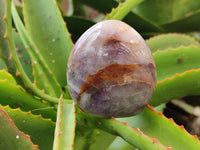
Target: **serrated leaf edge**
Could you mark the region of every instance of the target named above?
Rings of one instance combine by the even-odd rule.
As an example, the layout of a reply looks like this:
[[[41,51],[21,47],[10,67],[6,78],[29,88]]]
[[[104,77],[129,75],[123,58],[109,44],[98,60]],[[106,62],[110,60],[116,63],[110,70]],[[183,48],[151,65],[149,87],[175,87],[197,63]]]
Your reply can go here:
[[[199,69],[193,69],[184,71],[186,72],[181,73],[177,73],[173,76],[169,78],[165,78],[164,80],[156,82],[158,83],[156,84],[161,84],[169,80],[171,80],[175,78],[175,77],[182,76],[188,73],[195,71],[200,71],[200,67]]]
[[[184,130],[184,132],[185,132],[190,136],[192,137],[200,143],[200,141],[197,136],[198,135],[192,135],[185,129],[183,125],[178,125],[174,122],[173,118],[168,118],[165,116],[164,116],[162,112],[157,112],[153,106],[147,105],[146,107],[150,110],[163,117],[174,124],[174,125],[178,127],[182,130]]]
[[[161,143],[158,139],[150,137],[142,132],[139,128],[133,128],[129,125],[128,124],[127,122],[121,122],[116,119],[113,117],[111,119],[119,123],[128,127],[132,130],[134,130],[138,132],[138,134],[140,134],[144,136],[152,141],[152,143],[157,143],[158,144],[165,149],[169,150],[173,150],[171,149],[173,148],[165,146],[161,144]]]
[[[168,48],[164,50],[160,50],[158,49],[154,52],[151,54],[153,55],[157,53],[164,52],[172,50],[176,50],[182,48],[198,48],[200,46],[200,42],[198,45],[191,44],[187,46],[181,45],[180,46],[176,48],[168,47]]]
[[[10,110],[16,111],[20,111],[21,113],[31,115],[31,116],[41,118],[42,120],[52,122],[50,123],[55,124],[54,120],[53,122],[51,118],[43,118],[41,114],[37,115],[31,113],[31,111],[27,111],[26,113],[26,111],[22,111],[20,107],[16,108],[12,108],[8,105],[4,106],[0,104],[0,107],[5,108],[12,109]]]
[[[191,38],[192,39],[200,44],[198,40],[197,40],[193,37],[185,34],[174,32],[168,32],[170,33],[165,34],[167,33],[162,33],[155,36],[148,38],[150,39],[144,40],[147,42],[153,39],[157,38],[161,36],[170,35],[178,35],[183,36],[187,38]]]
[[[22,136],[27,138],[30,142],[33,147],[37,150],[39,150],[39,149],[38,145],[35,145],[31,140],[30,136],[26,134],[23,133],[25,132],[20,131],[17,127],[14,122],[6,112],[2,109],[4,111],[2,111],[6,117],[13,127],[15,129],[16,129],[18,133],[22,135]]]

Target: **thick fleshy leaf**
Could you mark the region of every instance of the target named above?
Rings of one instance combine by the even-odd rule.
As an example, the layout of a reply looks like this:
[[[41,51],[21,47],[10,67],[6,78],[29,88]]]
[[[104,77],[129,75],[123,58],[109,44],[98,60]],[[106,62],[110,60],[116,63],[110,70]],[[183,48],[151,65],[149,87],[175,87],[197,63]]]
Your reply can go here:
[[[150,32],[163,32],[164,30],[160,27],[154,23],[152,21],[141,16],[136,14],[133,11],[131,12],[122,20],[126,22],[134,28],[139,32],[143,34],[143,33]],[[117,1],[113,0],[94,0],[96,1],[90,0],[79,0],[79,2],[90,6],[105,14],[108,13],[110,13],[112,9],[113,8],[117,7],[119,3]],[[104,7],[105,6],[107,7]]]
[[[7,73],[5,69],[4,70],[0,70],[0,81],[3,80],[7,80],[12,84],[16,85],[17,84],[15,80],[11,74]]]
[[[153,0],[149,1],[146,1],[134,8],[134,12],[135,12],[139,15],[151,20],[156,23],[161,24],[168,22],[173,22],[171,21],[180,20],[178,19],[186,16],[192,12],[197,11],[200,7],[200,2],[195,0],[169,0],[165,1],[161,0]]]
[[[109,119],[98,118],[90,116],[82,112],[78,112],[77,115],[77,124],[81,126],[84,121],[85,123],[84,125],[88,128],[96,128],[96,127],[100,129],[115,135],[119,135],[120,136],[125,140],[130,143],[130,144],[135,146],[142,150],[155,149],[161,150],[166,149],[170,150],[170,148],[163,145],[157,140],[146,135],[141,132],[140,129],[136,128],[136,129],[130,127],[126,122],[124,123],[117,121],[115,118]]]
[[[15,124],[18,128],[19,129],[26,134],[30,135],[31,141],[33,141],[34,144],[37,144],[40,150],[48,150],[52,149],[53,144],[54,132],[55,127],[55,123],[53,122],[49,119],[44,119],[40,116],[36,116],[32,114],[29,112],[24,112],[19,109],[11,109],[10,107],[6,106],[5,107],[0,105],[0,108],[4,110],[10,117],[15,123]]]
[[[20,36],[25,46],[27,51],[28,51],[30,56],[31,56],[33,64],[32,62],[32,66],[33,65],[35,81],[34,81],[37,87],[42,90],[44,89],[46,93],[53,96],[58,97],[61,95],[62,91],[60,86],[53,75],[50,71],[44,60],[40,54],[37,48],[27,33],[20,19],[16,10],[15,6],[12,3],[12,12],[14,21]]]
[[[147,40],[146,41],[148,45],[151,50],[152,53],[156,52],[158,50],[165,50],[171,48],[169,49],[174,48],[179,48],[181,46],[188,46],[192,44],[194,45],[198,45],[200,44],[197,40],[192,37],[182,34],[172,33],[174,34],[168,33],[170,34],[163,34],[156,36],[153,37]]]
[[[10,50],[9,48],[7,39],[5,39],[6,25],[4,20],[5,18],[6,5],[6,1],[4,0],[0,0],[0,60],[1,58],[0,68],[2,68],[9,69],[7,70],[13,74],[15,74],[15,70],[16,72],[15,66],[12,60],[9,59],[10,55]],[[6,68],[5,66],[6,64]]]
[[[183,46],[180,47],[176,49],[169,49],[161,51],[158,51],[153,54],[153,57],[155,61],[157,72],[157,81],[162,81],[166,78],[172,77],[173,76],[177,73],[182,73],[188,70],[200,68],[199,57],[200,59],[200,47],[198,46],[181,47]]]
[[[112,144],[111,143],[108,149],[111,150],[133,150],[134,148],[134,147],[125,141],[120,137],[116,137]],[[155,106],[156,111],[161,112],[163,112],[164,107],[165,109],[165,104],[161,104],[163,105],[160,105],[156,107]],[[139,114],[138,115],[139,117]]]
[[[3,59],[0,58],[0,70],[5,69],[7,70],[7,67],[3,60]]]
[[[108,148],[113,141],[113,140],[117,137],[101,130],[97,129],[96,128],[93,132],[91,137],[89,138],[91,139],[87,139],[90,141],[87,141],[88,146],[88,150],[97,150],[108,149]],[[124,139],[123,141],[125,142]]]
[[[111,150],[135,150],[135,148],[131,145],[125,141],[120,137],[117,137],[114,141],[109,147],[108,149]]]
[[[133,8],[145,0],[133,0],[135,1],[129,0],[124,1],[126,2],[120,3],[119,2],[118,8],[117,6],[114,10],[113,8],[112,11],[107,15],[106,16],[104,20],[114,19],[117,20],[122,20]]]
[[[29,54],[23,43],[23,42],[20,37],[18,33],[14,31],[13,30],[13,35],[15,43],[16,49],[18,53],[18,58],[19,56],[20,61],[25,72],[29,78],[32,82],[34,81],[33,74],[33,68],[31,59]]]
[[[21,87],[17,85],[13,77],[4,70],[2,71],[0,71],[0,104],[5,105],[9,105],[10,107],[15,108],[19,107],[24,111],[32,111],[32,113],[37,114],[42,114],[42,116],[48,118],[52,118],[54,121],[56,117],[56,112],[55,112],[53,107],[48,106],[48,104],[45,104],[40,101],[31,95],[25,92],[25,90]]]
[[[131,127],[138,128],[145,134],[149,136],[153,137],[157,139],[163,144],[172,148],[172,149],[179,150],[190,150],[188,149],[196,150],[200,149],[200,142],[196,136],[193,136],[188,133],[187,132],[184,128],[183,126],[179,126],[175,124],[173,120],[167,118],[161,113],[156,112],[156,110],[149,106],[148,107],[144,109],[141,113],[136,116],[127,118],[122,118],[118,120],[123,121],[127,121],[127,122]]]
[[[200,29],[200,25],[199,27],[200,21],[200,10],[196,11],[190,13],[186,15],[184,16],[186,17],[181,18],[178,20],[172,21],[174,22],[170,22],[163,24],[162,25],[162,26],[166,31],[171,32],[184,32],[199,31]],[[194,4],[196,4],[195,2]]]
[[[165,103],[173,99],[176,99],[181,98],[187,96],[196,95],[200,95],[200,85],[198,80],[200,77],[200,69],[195,69],[197,70],[192,69],[180,74],[177,74],[170,78],[166,78],[165,80],[158,82],[157,83],[155,90],[155,91],[150,102],[151,105],[156,106],[162,104],[160,103]]]
[[[53,150],[72,150],[74,147],[75,126],[76,123],[75,118],[75,110],[74,103],[69,103],[62,99],[62,97],[61,96],[58,107],[57,116],[56,126],[54,139]]]
[[[18,149],[35,150],[39,150],[38,147],[39,146],[34,145],[30,139],[30,136],[26,135],[17,128],[14,123],[9,116],[4,110],[0,108],[0,143],[0,149],[5,150],[3,149],[11,150]]]
[[[115,140],[116,136],[108,133],[108,132],[103,131],[99,129],[89,128],[80,129],[80,127],[79,125],[76,129],[75,142],[74,149],[77,150],[97,150],[108,149],[108,148],[113,141]],[[84,126],[84,123],[87,123],[85,122],[84,121],[82,125]]]
[[[70,36],[67,30],[63,20],[57,7],[56,2],[55,0],[44,0],[40,1],[30,0],[23,0],[23,5],[24,15],[26,26],[27,31],[34,43],[38,49],[39,52],[55,77],[63,88],[66,84],[66,72],[68,57],[70,53],[73,46]]]

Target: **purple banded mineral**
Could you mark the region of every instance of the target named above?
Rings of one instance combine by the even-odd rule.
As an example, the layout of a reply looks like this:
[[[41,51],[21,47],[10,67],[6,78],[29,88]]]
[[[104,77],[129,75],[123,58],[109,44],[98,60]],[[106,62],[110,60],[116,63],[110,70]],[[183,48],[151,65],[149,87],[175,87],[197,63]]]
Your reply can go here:
[[[156,73],[155,64],[150,50],[141,36],[130,26],[120,21],[114,20],[109,20],[100,22],[88,29],[79,39],[76,43],[72,51],[68,62],[67,77],[69,91],[73,99],[82,110],[90,115],[107,118],[112,117],[125,117],[134,115],[140,112],[149,102],[154,92],[156,81]]]

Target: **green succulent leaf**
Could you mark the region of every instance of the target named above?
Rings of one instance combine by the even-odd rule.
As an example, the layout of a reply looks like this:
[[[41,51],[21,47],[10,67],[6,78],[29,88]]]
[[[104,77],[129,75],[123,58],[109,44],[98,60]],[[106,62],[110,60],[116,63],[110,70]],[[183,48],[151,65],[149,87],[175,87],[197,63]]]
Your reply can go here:
[[[109,147],[108,150],[133,150],[134,148],[134,147],[125,141],[120,137],[119,136],[115,138],[115,139]],[[166,104],[162,104],[160,105],[156,107],[155,106],[155,110],[159,112],[163,112],[163,108],[164,109]],[[126,121],[130,119],[128,117],[127,120],[125,119],[121,121]],[[137,117],[132,117],[133,119]],[[138,116],[141,114],[136,115]],[[129,120],[128,123],[130,123]]]
[[[1,3],[0,8],[0,57],[1,61],[0,65],[0,69],[4,68],[6,69],[14,75],[16,71],[15,65],[14,65],[13,61],[9,59],[10,55],[10,51],[7,39],[5,38],[6,28],[6,24],[4,18],[5,20],[6,4],[6,0],[0,0],[0,5]]]
[[[125,141],[120,137],[117,137],[114,141],[109,147],[108,150],[132,150],[137,149]]]
[[[50,0],[52,1],[46,0],[39,1],[31,0],[23,0],[23,5],[24,15],[26,26],[27,31],[35,46],[37,46],[39,52],[44,60],[47,64],[53,74],[62,87],[63,87],[67,84],[66,81],[66,71],[68,59],[70,53],[73,47],[73,44],[71,40],[70,35],[67,30],[64,22],[61,16],[55,0]]]
[[[153,53],[153,57],[155,61],[157,72],[157,81],[162,81],[166,78],[168,78],[172,77],[177,73],[182,73],[188,70],[200,68],[199,57],[200,59],[200,48],[199,46],[195,46],[183,47],[181,45],[181,47],[174,49],[173,48],[161,51],[156,51],[158,52]]]
[[[77,125],[76,130],[74,149],[77,150],[97,150],[108,149],[108,148],[113,141],[115,140],[116,136],[108,133],[108,132],[103,131],[99,129],[93,128],[80,128],[80,126],[78,126]],[[84,126],[84,122],[85,123],[84,121],[82,125]]]
[[[197,70],[192,69],[180,74],[177,74],[170,78],[166,78],[165,80],[158,82],[157,83],[155,90],[155,91],[150,102],[151,105],[156,106],[162,103],[168,102],[169,101],[173,99],[181,98],[186,96],[195,95],[200,95],[200,86],[198,81],[197,80],[200,76],[200,69],[195,69]]]
[[[29,54],[21,39],[19,34],[15,31],[13,31],[13,36],[15,43],[15,45],[18,55],[19,58],[22,66],[25,72],[29,78],[32,82],[34,81],[33,72],[33,68],[31,59]]]
[[[0,70],[6,69],[7,71],[7,67],[4,61],[2,61],[4,60],[0,58]]]
[[[5,149],[9,150],[18,149],[35,150],[39,150],[37,145],[35,145],[31,142],[30,137],[31,136],[26,135],[17,128],[14,123],[8,115],[4,110],[0,108],[0,141],[1,139],[0,145],[0,149]]]
[[[4,70],[0,70],[0,82],[2,80],[6,80],[10,82],[12,84],[16,85],[17,84],[15,80],[11,74],[7,73],[5,69]]]
[[[5,36],[8,41],[11,52],[11,57],[13,61],[14,61],[19,74],[25,83],[26,83],[27,87],[31,89],[36,95],[50,102],[56,103],[60,100],[58,98],[54,97],[51,96],[44,93],[39,89],[35,86],[33,85],[31,81],[28,77],[23,69],[23,68],[18,57],[18,55],[15,48],[15,44],[13,39],[12,30],[11,10],[11,0],[7,0],[6,14],[5,18],[6,24],[6,32]],[[25,30],[21,30],[23,31]],[[24,33],[26,32],[22,32]],[[39,56],[38,54],[37,56]]]
[[[144,134],[138,128],[136,129],[132,128],[126,123],[124,123],[120,122],[113,118],[111,119],[105,119],[93,117],[81,112],[79,113],[77,113],[77,124],[80,125],[84,122],[86,122],[85,126],[86,126],[89,128],[96,128],[96,127],[100,129],[115,135],[119,135],[120,136],[129,143],[137,147],[142,150],[153,149],[169,149],[169,147],[166,147],[162,145],[159,141]]]
[[[135,14],[133,11],[127,15],[123,20],[123,21],[127,23],[140,33],[143,37],[147,37],[151,36],[155,34],[155,35],[159,33],[165,32],[165,30],[161,27],[150,20],[147,19],[142,17],[142,16]]]
[[[156,52],[158,50],[165,50],[171,48],[169,49],[175,48],[179,48],[181,46],[190,46],[191,44],[193,45],[197,45],[197,47],[200,43],[197,40],[192,37],[188,36],[184,34],[172,33],[173,34],[169,33],[170,34],[163,34],[156,36],[153,37],[147,40],[146,41],[146,42],[151,50],[152,53]]]
[[[133,8],[145,0],[133,0],[135,1],[131,0],[127,0],[123,3],[119,3],[118,7],[114,9],[112,9],[111,13],[108,14],[105,18],[105,20],[114,19],[118,20],[122,20]]]
[[[54,107],[51,107],[47,104],[45,104],[40,101],[31,95],[26,92],[21,86],[17,85],[15,79],[8,73],[4,70],[0,71],[0,104],[3,105],[9,105],[10,107],[15,108],[19,107],[24,111],[30,111],[34,114],[42,114],[43,117],[48,118],[52,118],[54,121],[56,117],[56,112],[54,109]]]
[[[26,134],[30,135],[31,141],[33,141],[34,144],[37,144],[40,150],[47,150],[52,149],[53,144],[54,132],[55,127],[55,123],[53,122],[49,119],[44,119],[40,116],[36,116],[32,114],[29,112],[24,112],[19,109],[13,109],[8,106],[1,106],[0,104],[0,109],[3,109],[10,117],[14,122],[18,129],[25,133]],[[12,150],[11,148],[10,150]],[[24,150],[26,150],[25,148]]]
[[[12,8],[12,12],[14,21],[17,28],[20,36],[23,41],[23,42],[26,47],[26,49],[29,53],[32,59],[34,71],[35,81],[36,86],[42,90],[43,88],[45,91],[45,92],[53,96],[58,97],[62,94],[61,88],[52,74],[49,69],[42,57],[38,51],[38,49],[35,45],[31,39],[28,35],[17,13],[16,9],[13,3]]]
[[[188,47],[180,47],[176,49],[169,49],[155,52],[153,55],[156,64],[157,72],[157,81],[158,81],[152,98],[150,102],[151,105],[155,106],[160,104],[171,100],[175,98],[180,98],[191,95],[200,95],[199,90],[200,88],[198,83],[197,80],[199,77],[199,70],[200,66],[199,62],[200,52],[200,47],[194,46],[190,46]]]
[[[116,137],[116,136],[110,134],[104,131],[97,129],[96,128],[93,132],[91,138],[90,136],[90,140],[89,138],[87,142],[88,146],[88,150],[97,150],[108,149],[108,148],[112,142],[113,142]]]
[[[175,124],[173,120],[171,119],[166,118],[163,114],[158,112],[152,107],[148,106],[139,114],[135,116],[126,118],[121,118],[117,120],[123,121],[127,121],[127,122],[130,126],[134,128],[138,128],[145,134],[151,137],[153,137],[160,141],[164,145],[176,150],[187,150],[189,149],[196,150],[200,149],[200,143],[197,137],[191,135],[185,130],[183,126],[179,126]]]
[[[144,17],[149,19],[158,24],[162,24],[167,22],[171,22],[177,20],[178,20],[184,16],[184,17],[186,16],[192,12],[197,11],[200,7],[200,2],[198,2],[195,0],[170,0],[166,1],[158,0],[153,0],[149,1],[146,1],[134,8],[134,12]]]
[[[200,29],[200,25],[199,27],[200,21],[200,10],[198,10],[187,14],[182,18],[181,18],[178,20],[171,22],[166,23],[161,25],[166,31],[171,32],[184,32],[199,31]],[[195,2],[194,4],[196,4]],[[199,5],[198,7],[200,7]]]
[[[132,11],[123,19],[123,20],[133,27],[139,32],[146,35],[146,32],[163,32],[164,30],[156,24],[150,20],[145,18],[140,15],[137,14]],[[119,4],[117,1],[113,0],[94,0],[96,1],[90,0],[79,0],[79,2],[80,2],[87,5],[92,7],[105,14],[110,13],[112,10],[112,8],[116,8]],[[107,7],[104,7],[105,6]]]
[[[75,109],[73,102],[71,103],[69,103],[62,99],[62,97],[61,96],[58,107],[57,116],[56,126],[54,139],[53,150],[73,150],[74,146],[75,127]]]

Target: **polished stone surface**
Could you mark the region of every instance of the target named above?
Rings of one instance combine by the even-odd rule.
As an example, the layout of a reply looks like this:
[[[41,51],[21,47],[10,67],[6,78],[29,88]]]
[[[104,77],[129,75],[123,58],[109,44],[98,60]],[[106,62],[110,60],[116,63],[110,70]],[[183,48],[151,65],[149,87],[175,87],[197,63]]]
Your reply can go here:
[[[120,21],[114,20],[109,20],[107,21],[99,22],[86,31],[79,39],[76,43],[71,53],[68,64],[67,73],[68,86],[72,97],[82,110],[92,115],[107,118],[112,116],[117,117],[123,117],[135,115],[143,109],[152,97],[156,82],[156,75],[155,64],[149,48],[141,36],[130,26]]]

